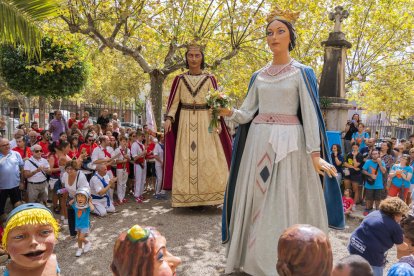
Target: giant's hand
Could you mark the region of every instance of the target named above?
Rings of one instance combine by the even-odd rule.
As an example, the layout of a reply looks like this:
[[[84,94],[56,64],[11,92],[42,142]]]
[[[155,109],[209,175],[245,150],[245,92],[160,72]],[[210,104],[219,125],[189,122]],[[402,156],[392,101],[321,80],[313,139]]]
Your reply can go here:
[[[313,158],[312,156],[313,165],[315,169],[315,170],[318,174],[323,175],[325,171],[325,173],[327,173],[329,177],[335,176],[336,177],[337,176],[337,172],[335,167],[327,162],[323,159],[318,156],[314,156]]]
[[[218,115],[220,116],[224,116],[228,117],[232,115],[233,113],[234,112],[230,109],[228,108],[218,108]]]
[[[166,119],[164,123],[164,129],[165,133],[167,133],[171,131],[171,121],[170,119]]]

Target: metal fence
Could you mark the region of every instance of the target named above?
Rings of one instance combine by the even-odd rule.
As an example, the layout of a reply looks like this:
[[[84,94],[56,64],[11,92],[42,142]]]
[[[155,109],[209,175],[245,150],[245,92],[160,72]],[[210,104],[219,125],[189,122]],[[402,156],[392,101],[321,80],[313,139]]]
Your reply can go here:
[[[10,139],[19,125],[24,124],[29,127],[32,122],[34,121],[38,122],[41,128],[48,128],[49,121],[53,118],[54,111],[58,109],[62,111],[62,115],[68,120],[71,112],[77,114],[78,118],[82,119],[83,112],[88,111],[92,120],[96,122],[102,111],[107,109],[111,117],[113,113],[117,113],[122,126],[127,127],[132,127],[136,128],[141,127],[143,120],[142,116],[143,112],[143,106],[134,102],[128,103],[95,104],[76,102],[67,100],[46,102],[43,108],[39,109],[39,103],[38,99],[27,100],[26,102],[20,103],[14,100],[8,101],[0,99],[0,119],[6,122],[5,128],[0,128],[0,134],[5,137]]]
[[[410,119],[402,121],[400,121],[397,123],[390,124],[384,120],[370,120],[365,123],[365,127],[369,129],[372,136],[378,131],[378,138],[388,138],[395,137],[398,139],[407,139],[410,135],[414,133],[414,121]]]

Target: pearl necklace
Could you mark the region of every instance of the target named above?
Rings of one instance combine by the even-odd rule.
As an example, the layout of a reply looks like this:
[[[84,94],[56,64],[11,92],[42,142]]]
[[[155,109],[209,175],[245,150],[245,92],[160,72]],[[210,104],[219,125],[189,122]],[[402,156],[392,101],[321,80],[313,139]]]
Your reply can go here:
[[[285,68],[292,64],[293,60],[294,61],[293,57],[289,63],[284,65],[281,67],[281,65],[272,65],[270,62],[269,64],[264,70],[267,74],[271,76],[275,76],[282,72]],[[276,68],[273,70],[272,69],[272,68]],[[280,68],[279,70],[276,69]],[[276,72],[273,71],[277,70]]]

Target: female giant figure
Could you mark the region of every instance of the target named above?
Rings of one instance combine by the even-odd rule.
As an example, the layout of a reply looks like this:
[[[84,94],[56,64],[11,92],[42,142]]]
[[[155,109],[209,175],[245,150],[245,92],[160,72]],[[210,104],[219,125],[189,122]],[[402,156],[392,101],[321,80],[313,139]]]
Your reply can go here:
[[[256,72],[251,79],[247,96],[240,109],[221,109],[220,114],[229,117],[241,125],[235,138],[229,183],[227,188],[223,213],[223,240],[227,245],[227,255],[226,274],[238,269],[253,275],[276,275],[277,245],[278,238],[285,229],[294,224],[309,224],[327,232],[328,225],[338,228],[344,228],[344,220],[339,186],[335,177],[335,168],[319,156],[325,157],[330,162],[330,158],[323,121],[318,103],[316,78],[311,68],[301,64],[290,57],[289,52],[295,45],[296,35],[292,24],[298,17],[298,13],[276,9],[268,18],[268,25],[266,29],[267,42],[273,54],[273,62]],[[319,174],[325,174],[323,186]]]

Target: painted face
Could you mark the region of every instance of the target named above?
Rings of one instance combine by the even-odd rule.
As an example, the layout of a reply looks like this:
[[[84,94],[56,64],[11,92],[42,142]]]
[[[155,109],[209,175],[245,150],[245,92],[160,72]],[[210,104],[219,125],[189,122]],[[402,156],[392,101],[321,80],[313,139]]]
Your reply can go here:
[[[187,59],[189,66],[190,69],[200,69],[202,61],[202,55],[201,51],[197,50],[189,50],[187,54]]]
[[[267,37],[267,42],[270,49],[273,53],[277,53],[284,52],[289,50],[290,36],[290,34],[287,26],[283,23],[277,20],[274,20],[268,27],[266,31]]]
[[[35,268],[45,264],[48,260],[53,252],[56,240],[52,226],[48,225],[38,225],[40,224],[32,225],[28,224],[28,225],[19,226],[12,229],[9,233],[7,243],[7,250],[14,262],[20,266],[27,268]]]
[[[165,237],[157,233],[155,237],[156,239],[155,250],[156,250],[154,266],[154,271],[153,276],[176,276],[176,269],[181,263],[181,259],[178,257],[176,257],[169,252],[166,247],[166,241]]]

